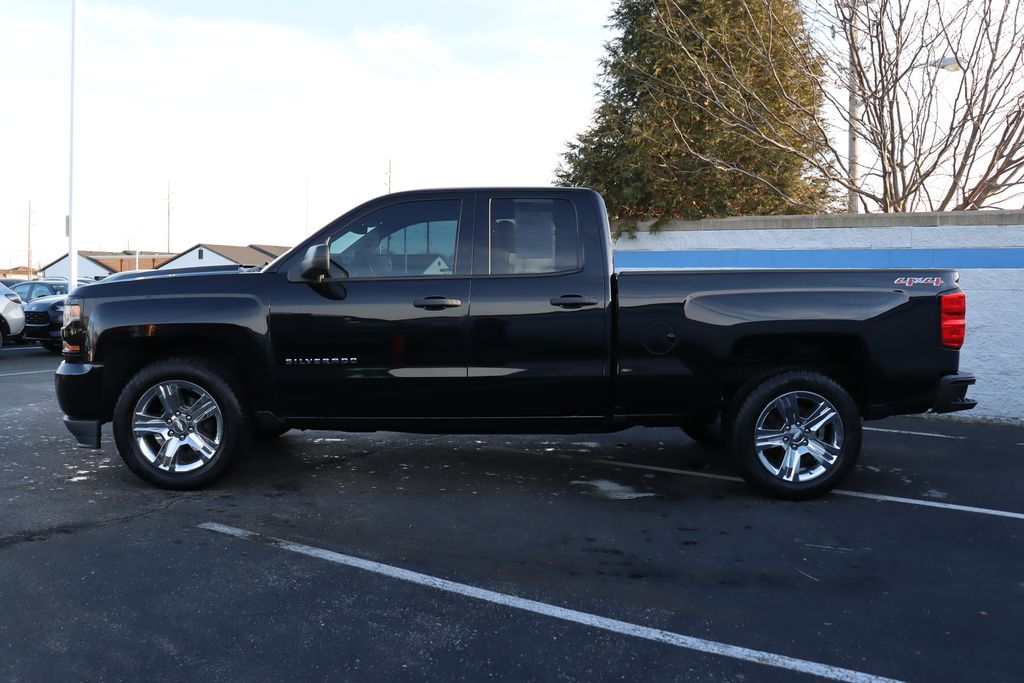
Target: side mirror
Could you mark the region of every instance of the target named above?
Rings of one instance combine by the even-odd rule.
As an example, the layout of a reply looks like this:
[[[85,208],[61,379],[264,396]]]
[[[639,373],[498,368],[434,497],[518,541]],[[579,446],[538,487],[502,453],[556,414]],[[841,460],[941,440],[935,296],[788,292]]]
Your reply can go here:
[[[324,244],[315,244],[308,248],[300,264],[300,276],[305,280],[318,281],[329,274],[329,256],[328,245]]]

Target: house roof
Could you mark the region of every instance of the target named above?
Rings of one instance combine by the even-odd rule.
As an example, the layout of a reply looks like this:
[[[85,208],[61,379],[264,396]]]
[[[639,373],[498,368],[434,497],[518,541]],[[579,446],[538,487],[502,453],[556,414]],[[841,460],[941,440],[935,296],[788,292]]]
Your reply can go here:
[[[290,247],[271,245],[226,245],[207,243],[199,243],[187,249],[165,262],[161,267],[166,266],[182,256],[199,248],[203,248],[219,255],[242,266],[257,266],[268,262],[288,250]]]
[[[125,250],[113,252],[109,251],[79,250],[78,253],[79,257],[84,258],[107,270],[111,273],[115,271],[98,260],[103,258],[110,259],[115,259],[134,258],[137,252],[133,250]],[[159,258],[176,256],[173,254],[162,252],[140,251],[139,254],[148,258]],[[37,271],[42,271],[54,265],[68,256],[66,252],[65,254],[45,265],[40,267]]]
[[[10,275],[31,275],[35,273],[35,269],[33,269],[27,266],[19,266],[5,269],[0,269],[0,273],[4,273],[5,276]]]
[[[104,252],[99,252],[79,250],[78,254],[80,258],[84,258],[94,263],[98,266],[110,272],[114,271],[104,264],[96,260],[96,256],[106,253]],[[58,263],[60,261],[68,257],[68,252],[47,264],[40,267],[38,271],[43,271]]]
[[[271,245],[251,244],[249,247],[262,251],[275,258],[286,252],[290,247]]]

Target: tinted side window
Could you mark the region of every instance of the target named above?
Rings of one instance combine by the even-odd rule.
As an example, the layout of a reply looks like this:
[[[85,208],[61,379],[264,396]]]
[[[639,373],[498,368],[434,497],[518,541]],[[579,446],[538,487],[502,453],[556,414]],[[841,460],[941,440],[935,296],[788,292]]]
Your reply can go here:
[[[550,273],[577,270],[580,266],[578,236],[578,223],[573,203],[564,199],[529,199],[497,198],[490,201],[489,231],[489,274],[527,274]]]
[[[350,277],[403,277],[450,276],[455,268],[457,239],[460,221],[461,205],[460,200],[431,200],[396,204],[373,211],[350,224],[342,231],[330,239],[329,248],[332,262],[346,270]]]
[[[20,284],[10,288],[15,292],[25,301],[29,301],[29,290],[34,285],[28,284]]]

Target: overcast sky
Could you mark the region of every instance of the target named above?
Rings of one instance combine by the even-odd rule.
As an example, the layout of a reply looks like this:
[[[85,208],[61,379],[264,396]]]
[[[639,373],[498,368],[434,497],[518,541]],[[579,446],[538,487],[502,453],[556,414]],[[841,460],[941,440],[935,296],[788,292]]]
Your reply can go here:
[[[611,0],[423,1],[259,0],[81,0],[77,14],[75,212],[79,249],[163,249],[166,245],[166,190],[171,183],[171,249],[178,252],[198,242],[293,244],[355,204],[386,192],[388,159],[393,161],[393,190],[462,185],[549,185],[566,142],[587,126],[595,103],[595,81]],[[65,252],[64,218],[67,208],[70,0],[2,0],[0,14],[0,267],[24,264],[29,200],[33,210],[33,262],[44,263]]]

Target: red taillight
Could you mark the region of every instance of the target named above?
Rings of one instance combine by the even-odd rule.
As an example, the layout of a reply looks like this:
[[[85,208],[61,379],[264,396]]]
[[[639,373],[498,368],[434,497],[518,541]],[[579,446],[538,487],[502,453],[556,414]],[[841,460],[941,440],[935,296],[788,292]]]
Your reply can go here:
[[[964,292],[960,291],[941,296],[941,310],[940,323],[941,341],[944,346],[960,349],[964,343],[966,327],[966,298]]]

